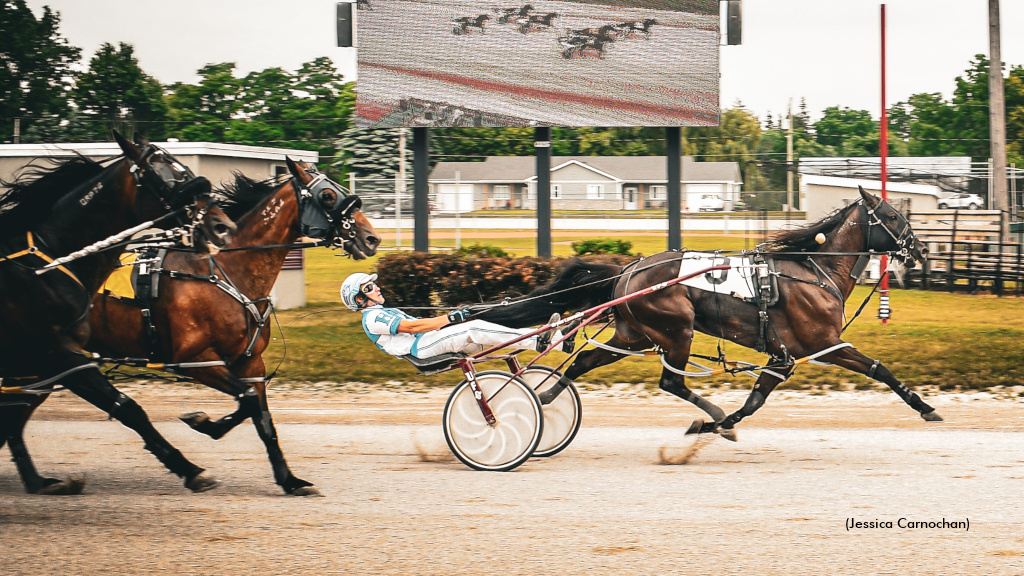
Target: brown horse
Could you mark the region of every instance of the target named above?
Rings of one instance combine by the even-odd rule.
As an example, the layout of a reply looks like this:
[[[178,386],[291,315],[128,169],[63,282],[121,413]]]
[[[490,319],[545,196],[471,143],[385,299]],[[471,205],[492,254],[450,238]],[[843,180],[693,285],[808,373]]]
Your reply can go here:
[[[805,227],[777,233],[767,251],[761,252],[766,261],[766,276],[777,282],[776,303],[765,306],[726,294],[678,284],[624,302],[614,307],[615,335],[603,347],[582,352],[567,369],[562,380],[538,395],[547,404],[581,374],[614,362],[634,352],[657,347],[662,351],[665,366],[659,384],[662,389],[696,405],[713,419],[711,423],[695,422],[689,432],[714,432],[735,440],[734,426],[762,406],[769,394],[809,357],[835,364],[885,383],[928,422],[942,420],[935,410],[898,380],[883,364],[866,356],[841,339],[844,323],[844,306],[855,285],[859,260],[865,252],[895,252],[895,258],[911,267],[928,252],[916,238],[906,218],[885,202],[861,189],[861,200]],[[678,277],[684,254],[667,251],[624,267],[573,260],[550,284],[509,305],[490,307],[476,317],[512,326],[528,326],[542,321],[551,313],[597,305]],[[771,359],[762,371],[744,405],[729,415],[686,387],[684,369],[688,365],[694,330],[748,347],[763,349]]]
[[[23,429],[34,408],[58,383],[135,431],[144,439],[146,448],[196,492],[214,488],[216,480],[188,460],[157,432],[142,409],[131,399],[113,387],[84,348],[89,335],[88,312],[93,294],[117,265],[123,245],[110,239],[159,220],[161,228],[175,223],[169,216],[180,217],[198,198],[210,192],[210,184],[205,178],[197,177],[167,153],[137,136],[135,144],[113,133],[125,155],[104,165],[78,156],[58,162],[50,169],[30,170],[8,185],[9,190],[0,199],[0,344],[0,372],[4,393],[0,398],[0,444],[7,443],[28,493],[65,493],[81,491],[81,484],[39,476],[21,438]],[[220,211],[205,204],[201,210],[208,209],[207,241],[219,244],[228,241],[233,224]],[[54,258],[73,253],[81,258]]]
[[[201,411],[181,416],[193,428],[218,440],[243,421],[251,418],[266,447],[276,481],[288,495],[320,495],[314,485],[293,475],[285,460],[271,416],[266,395],[267,371],[262,355],[270,341],[270,293],[292,244],[302,235],[343,246],[357,260],[374,255],[381,240],[359,208],[359,198],[307,166],[288,161],[291,178],[281,183],[256,182],[237,174],[234,184],[220,191],[225,211],[236,219],[238,228],[233,246],[214,257],[170,252],[160,267],[159,292],[150,307],[157,344],[145,335],[150,326],[138,304],[106,294],[96,295],[90,320],[93,331],[90,348],[111,356],[145,357],[156,348],[156,362],[213,364],[177,370],[182,374],[236,398],[238,410],[214,422]]]

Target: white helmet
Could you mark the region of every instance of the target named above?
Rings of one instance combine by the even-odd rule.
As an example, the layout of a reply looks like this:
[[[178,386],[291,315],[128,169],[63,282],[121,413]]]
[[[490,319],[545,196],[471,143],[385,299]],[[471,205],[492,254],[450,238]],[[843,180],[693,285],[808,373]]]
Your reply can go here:
[[[340,296],[344,304],[353,311],[357,311],[366,306],[366,303],[360,304],[357,299],[361,292],[364,285],[374,282],[377,278],[377,274],[354,273],[347,277],[342,284],[340,290]]]

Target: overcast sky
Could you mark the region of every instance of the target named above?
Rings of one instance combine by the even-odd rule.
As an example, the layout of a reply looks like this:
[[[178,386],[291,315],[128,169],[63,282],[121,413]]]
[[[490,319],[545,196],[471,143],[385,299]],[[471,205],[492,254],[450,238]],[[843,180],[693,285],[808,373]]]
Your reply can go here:
[[[103,42],[133,44],[142,69],[163,83],[198,81],[197,70],[208,63],[236,62],[239,75],[276,66],[291,71],[320,56],[329,56],[346,78],[356,79],[355,49],[336,48],[334,0],[26,0],[38,15],[45,4],[61,14],[60,32],[72,45],[82,48],[85,63]],[[827,107],[836,105],[868,110],[877,117],[881,106],[880,81],[880,2],[876,0],[743,0],[743,45],[721,47],[721,107],[733,107],[737,101],[763,119],[767,113],[784,113],[791,100],[795,111],[802,97],[814,118]],[[988,53],[988,0],[887,0],[887,101],[890,105],[915,93],[938,92],[949,98],[957,75],[962,74],[975,54]],[[1024,65],[1024,0],[1001,0],[1002,58],[1008,65]]]

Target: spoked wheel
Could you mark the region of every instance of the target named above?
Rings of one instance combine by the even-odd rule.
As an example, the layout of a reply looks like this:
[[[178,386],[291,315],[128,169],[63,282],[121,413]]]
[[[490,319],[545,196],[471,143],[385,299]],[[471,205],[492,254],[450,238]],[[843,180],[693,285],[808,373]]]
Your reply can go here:
[[[443,430],[448,445],[458,459],[473,469],[489,471],[508,471],[514,469],[531,457],[542,437],[544,422],[540,401],[529,386],[507,372],[492,370],[474,374],[477,384],[497,420],[493,426],[487,422],[467,380],[460,382],[448,399],[443,412]]]
[[[536,457],[546,457],[556,455],[570,444],[580,429],[582,417],[582,407],[580,397],[576,388],[572,383],[549,404],[543,406],[543,434],[541,440],[533,454]],[[542,366],[534,366],[525,370],[519,377],[537,393],[549,388],[556,383],[562,374],[548,367]]]

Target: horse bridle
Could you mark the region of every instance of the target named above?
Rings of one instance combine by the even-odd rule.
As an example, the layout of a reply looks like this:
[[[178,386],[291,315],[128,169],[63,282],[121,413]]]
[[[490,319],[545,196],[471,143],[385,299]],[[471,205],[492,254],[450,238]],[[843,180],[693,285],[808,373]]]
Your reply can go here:
[[[299,209],[301,233],[305,236],[327,241],[334,245],[341,247],[355,238],[356,234],[354,213],[360,209],[362,204],[361,198],[331,180],[325,174],[318,173],[307,185],[293,177]],[[320,200],[324,190],[334,191],[337,198],[333,207],[324,207]],[[341,240],[341,244],[335,244],[336,240]]]
[[[862,198],[860,203],[868,229],[867,235],[867,248],[871,250],[880,243],[876,241],[878,229],[883,230],[895,244],[894,257],[904,262],[912,259],[911,249],[915,246],[916,237],[908,220],[885,201],[881,201],[875,208],[869,208]],[[896,213],[900,222],[900,228],[895,232],[884,223],[878,213],[883,206],[888,210],[882,214]],[[885,237],[881,236],[881,242],[885,242]]]
[[[138,160],[133,161],[130,170],[136,181],[137,186],[150,191],[157,197],[164,209],[171,213],[176,207],[174,201],[180,197],[188,199],[188,194],[181,194],[186,187],[197,180],[195,174],[186,166],[178,161],[172,156],[155,145],[147,144]],[[163,162],[154,164],[152,160],[154,156],[159,157],[177,170],[177,175],[166,169]]]

